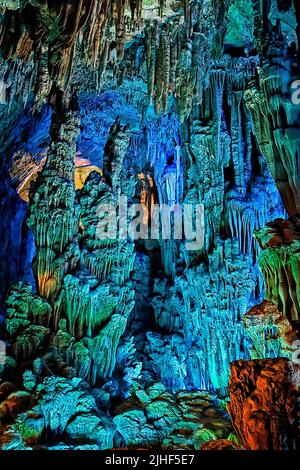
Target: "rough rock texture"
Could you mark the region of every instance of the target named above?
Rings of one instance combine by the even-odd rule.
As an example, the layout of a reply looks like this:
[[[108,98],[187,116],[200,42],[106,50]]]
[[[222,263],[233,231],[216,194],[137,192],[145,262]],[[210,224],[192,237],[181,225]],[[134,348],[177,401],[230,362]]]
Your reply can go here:
[[[145,390],[137,388],[130,398],[116,409],[116,415],[113,420],[118,432],[126,446],[140,446],[147,442],[147,446],[159,445],[164,449],[199,449],[203,443],[220,438],[229,437],[231,430],[230,423],[227,416],[225,404],[215,396],[208,395],[204,392],[191,392],[183,391],[173,395],[168,391],[164,385],[158,383]]]
[[[259,359],[273,357],[285,357],[292,358],[293,355],[296,349],[293,344],[298,338],[298,333],[292,326],[288,320],[277,308],[272,302],[264,301],[263,303],[252,308],[243,318],[244,325],[253,343],[253,349],[250,351],[251,359]]]
[[[232,441],[224,439],[220,439],[215,441],[211,441],[202,445],[200,450],[205,451],[209,451],[209,450],[213,451],[236,450],[241,450],[240,447],[233,443]]]
[[[22,450],[31,449],[38,446],[42,447],[45,442],[67,442],[72,448],[83,441],[88,447],[93,445],[99,450],[113,447],[113,439],[115,430],[111,420],[98,410],[94,397],[88,393],[86,385],[81,383],[79,379],[67,380],[63,378],[48,377],[37,386],[32,394],[20,391],[9,395],[5,401],[1,403],[2,410],[8,404],[10,413],[22,412],[27,408],[25,403],[25,395],[36,403],[25,413],[19,415],[12,426],[3,426],[1,441],[3,450]],[[15,406],[22,398],[18,411]]]
[[[299,272],[300,263],[299,254],[299,248],[300,244],[299,237],[299,218],[295,218],[285,221],[280,219],[262,229],[256,233],[256,237],[263,250],[259,260],[259,264],[265,280],[266,288],[266,298],[275,303],[290,321],[298,321],[300,309]]]
[[[228,409],[236,435],[244,448],[250,450],[276,450],[295,449],[299,444],[299,430],[297,426],[297,405],[299,398],[299,367],[283,358],[246,361],[236,361],[231,366],[231,374],[229,388],[230,403],[228,405]]]
[[[60,123],[53,119],[52,130],[52,141],[45,165],[34,184],[30,197],[30,211],[28,223],[34,233],[37,252],[35,263],[35,272],[37,279],[38,290],[41,295],[53,301],[61,285],[63,276],[75,265],[78,257],[75,238],[77,227],[77,221],[75,207],[74,169],[74,157],[76,150],[76,140],[79,129],[79,115],[71,109]]]
[[[0,364],[1,448],[101,449],[109,447],[216,448],[284,448],[298,445],[289,403],[293,382],[289,360],[297,361],[300,302],[299,227],[299,78],[300,11],[297,0],[190,0],[121,0],[75,0],[71,2],[51,0],[0,0],[0,334],[7,352],[5,364]],[[201,206],[202,217],[197,228],[200,243],[193,250],[187,242],[193,240],[193,223],[185,224],[190,205]],[[232,362],[230,411],[237,436],[232,434],[224,407]],[[156,224],[159,207],[174,213],[167,226]],[[138,211],[125,213],[119,203],[138,204]],[[114,217],[108,220],[105,208],[113,208]],[[174,236],[168,237],[167,229],[175,230]]]

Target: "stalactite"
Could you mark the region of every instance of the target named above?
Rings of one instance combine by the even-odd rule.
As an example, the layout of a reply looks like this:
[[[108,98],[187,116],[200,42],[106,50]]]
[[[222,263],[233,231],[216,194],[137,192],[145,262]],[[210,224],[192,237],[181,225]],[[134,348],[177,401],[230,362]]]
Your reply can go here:
[[[263,251],[259,259],[259,263],[262,270],[266,285],[266,298],[281,307],[284,316],[294,321],[299,319],[300,304],[299,277],[299,246],[297,242],[289,246],[282,246],[278,248],[268,248]]]
[[[3,97],[1,104],[5,104],[8,106],[8,110],[11,111],[13,107],[19,105],[23,108],[25,108],[30,98],[32,91],[36,73],[33,61],[23,62],[18,59],[14,61],[5,61],[0,58],[1,76],[1,82]]]
[[[241,261],[239,250],[228,241],[224,248],[224,253],[216,250],[210,257],[209,271],[207,273],[203,265],[196,269],[188,269],[183,277],[176,279],[174,294],[170,295],[174,290],[168,286],[170,294],[165,296],[157,293],[153,300],[158,324],[163,328],[172,332],[172,336],[168,336],[161,345],[162,338],[158,335],[149,335],[150,351],[161,376],[162,381],[167,384],[171,383],[174,390],[180,388],[198,387],[209,390],[213,387],[222,390],[226,388],[229,376],[226,364],[240,356],[244,341],[243,325],[237,321],[247,312],[248,298],[255,286],[255,277],[254,272],[247,272],[247,258]],[[174,374],[170,374],[168,367],[171,351],[176,351],[176,356],[180,361],[181,379],[175,374],[179,374],[178,368],[174,366]],[[244,280],[232,289],[233,279],[237,282],[239,270],[243,270],[243,276]],[[185,350],[185,344],[189,345],[189,354]]]
[[[91,382],[95,384],[98,378],[104,379],[105,378],[110,377],[115,367],[116,355],[117,348],[121,335],[124,333],[126,325],[126,318],[120,315],[116,315],[111,318],[111,320],[94,340],[91,346],[91,356],[93,360],[93,365],[91,373]]]
[[[160,37],[159,46],[157,56],[157,64],[156,87],[156,97],[155,101],[156,105],[156,109],[158,113],[162,110],[163,112],[167,112],[168,98],[168,94],[170,78],[170,41],[168,27],[167,25],[163,27]]]
[[[31,3],[22,6],[35,21],[31,30],[23,19],[21,5],[9,6],[4,10],[1,24],[0,47],[5,49],[7,58],[18,58],[28,60],[32,52],[42,50],[40,61],[37,71],[36,84],[37,106],[40,107],[42,103],[48,96],[53,82],[63,91],[69,90],[76,47],[79,51],[81,42],[83,46],[83,55],[87,64],[99,72],[99,84],[108,60],[108,47],[112,39],[108,36],[108,31],[112,24],[116,27],[115,37],[117,44],[117,57],[119,62],[123,59],[126,34],[126,20],[125,9],[127,5],[127,0],[118,1],[108,0],[90,2],[86,0],[77,0],[71,4],[55,4]],[[138,0],[135,10],[137,24],[141,26],[142,1]],[[4,44],[2,38],[6,33],[11,35],[10,47]],[[134,28],[133,23],[129,28],[131,35]],[[19,25],[15,30],[14,24]]]
[[[156,69],[156,57],[159,38],[159,26],[158,22],[154,22],[154,25],[146,24],[145,35],[146,45],[145,43],[146,48],[147,66],[147,81],[148,91],[150,102],[153,100],[154,96],[155,79]]]
[[[82,276],[78,278],[71,275],[66,275],[63,281],[63,288],[57,301],[55,306],[56,322],[58,323],[61,311],[65,312],[68,322],[68,330],[71,335],[75,337],[80,337],[84,334],[89,337],[109,318],[116,307],[118,301],[118,297],[110,292],[109,286],[105,285],[98,286],[97,280],[87,276]]]
[[[206,236],[205,249],[208,253],[209,262],[207,275],[205,265],[201,263],[198,270],[190,266],[189,254],[186,258],[187,268],[182,277],[175,276],[174,294],[172,284],[168,287],[170,294],[162,295],[156,294],[153,301],[157,324],[169,333],[166,338],[156,333],[148,333],[149,353],[154,362],[155,369],[164,383],[174,390],[184,387],[216,388],[225,391],[228,381],[228,368],[231,361],[241,356],[242,352],[247,356],[245,333],[241,320],[248,310],[250,298],[262,296],[261,274],[254,265],[257,255],[257,248],[252,236],[256,227],[261,227],[276,214],[283,214],[276,189],[264,165],[260,163],[263,177],[246,186],[245,178],[250,179],[253,164],[251,160],[252,143],[249,127],[249,116],[244,108],[243,99],[244,91],[253,74],[253,65],[247,61],[238,62],[234,60],[223,63],[224,69],[218,70],[217,65],[210,77],[210,88],[203,91],[203,103],[192,115],[193,123],[189,126],[190,138],[189,148],[191,163],[189,171],[190,189],[184,201],[196,201],[204,204],[206,217]],[[223,217],[224,199],[228,208],[228,224],[231,236],[223,244],[219,238]],[[230,109],[231,121],[228,131],[223,110],[224,94]],[[233,181],[227,181],[225,170],[232,163],[234,168]],[[241,269],[247,281],[240,284],[238,280]],[[170,254],[175,252],[166,247],[166,252],[172,263],[176,264]],[[172,361],[175,373],[170,375],[168,365]],[[244,75],[231,72],[236,68],[246,71]],[[168,192],[161,187],[162,201]],[[246,145],[243,129],[248,129]],[[218,245],[212,252],[211,245],[217,241]],[[220,325],[228,324],[228,330]],[[156,161],[157,156],[153,156],[152,161]]]
[[[299,155],[299,141],[295,136],[298,131],[298,108],[292,105],[286,97],[288,83],[293,80],[293,58],[284,59],[283,52],[278,54],[276,65],[273,61],[273,57],[270,64],[262,63],[258,70],[258,79],[250,83],[245,95],[247,106],[251,113],[253,128],[261,151],[267,162],[271,174],[277,183],[280,192],[286,209],[289,215],[297,215],[299,211],[299,189],[300,184],[298,163]],[[276,31],[271,31],[271,35],[277,43],[281,43],[281,50],[285,51],[287,46],[282,35],[277,38]],[[269,53],[271,57],[273,53],[271,49]],[[290,142],[287,144],[287,137]],[[286,61],[288,65],[283,65]]]
[[[244,166],[242,150],[242,133],[241,112],[241,108],[242,92],[232,92],[229,96],[231,107],[231,135],[232,155],[235,173],[235,184],[239,191],[243,192],[245,187],[244,178]]]
[[[52,314],[52,310],[49,304],[43,299],[33,293],[30,285],[24,285],[19,282],[12,290],[6,302],[8,313],[5,324],[6,331],[14,340],[17,334],[27,329],[31,324],[35,324],[43,326],[49,326]]]

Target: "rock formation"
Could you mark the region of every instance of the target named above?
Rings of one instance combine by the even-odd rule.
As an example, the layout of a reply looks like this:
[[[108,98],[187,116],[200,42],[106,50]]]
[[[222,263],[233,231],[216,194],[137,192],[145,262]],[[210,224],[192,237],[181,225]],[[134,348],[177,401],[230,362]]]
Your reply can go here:
[[[266,359],[249,361],[236,361],[231,368],[231,377],[229,387],[230,402],[228,409],[236,433],[243,447],[249,450],[294,450],[299,444],[299,430],[297,426],[297,405],[299,398],[299,371],[287,360],[283,358],[278,358],[273,360]],[[294,379],[297,373],[297,380]]]
[[[297,405],[300,292],[300,222],[299,181],[300,136],[298,92],[299,78],[300,11],[297,0],[226,0],[222,1],[76,0],[72,2],[49,0],[0,0],[0,339],[5,341],[6,359],[0,366],[0,449],[105,449],[113,447],[179,449],[295,449],[299,444]]]

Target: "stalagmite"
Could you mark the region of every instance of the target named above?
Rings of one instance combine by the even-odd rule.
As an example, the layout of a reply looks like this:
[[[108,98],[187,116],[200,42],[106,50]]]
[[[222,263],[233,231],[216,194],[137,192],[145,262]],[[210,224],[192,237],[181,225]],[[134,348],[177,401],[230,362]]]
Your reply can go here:
[[[191,452],[202,449],[293,449],[299,446],[299,314],[300,310],[299,127],[299,9],[297,0],[163,0],[152,2],[148,0],[0,0],[0,450],[93,450],[139,448]]]
[[[78,254],[75,240],[78,222],[74,205],[75,199],[74,176],[74,158],[76,151],[76,140],[78,135],[80,119],[77,112],[68,111],[64,119],[59,125],[55,139],[50,148],[45,165],[34,184],[30,197],[30,216],[28,222],[36,236],[37,254],[35,267],[40,294],[53,301],[60,287],[64,275],[71,269],[78,258]]]

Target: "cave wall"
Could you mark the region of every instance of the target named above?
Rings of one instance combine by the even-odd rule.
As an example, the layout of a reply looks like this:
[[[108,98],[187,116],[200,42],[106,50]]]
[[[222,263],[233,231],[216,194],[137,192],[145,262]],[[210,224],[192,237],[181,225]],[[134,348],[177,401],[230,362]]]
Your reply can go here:
[[[191,446],[200,446],[211,432],[221,439],[229,437],[229,414],[242,448],[293,446],[276,434],[269,442],[249,437],[236,410],[234,390],[246,385],[236,384],[234,372],[228,389],[231,363],[251,369],[251,360],[282,357],[289,361],[294,353],[300,305],[299,276],[299,106],[292,101],[293,83],[299,79],[299,9],[296,1],[229,1],[155,2],[102,0],[65,2],[24,0],[18,2],[0,1],[1,228],[0,269],[2,332],[9,358],[2,372],[5,382],[11,383],[13,374],[23,374],[23,385],[14,394],[28,393],[19,410],[5,394],[0,419],[4,419],[7,448],[28,448],[48,439],[46,430],[58,427],[46,406],[48,393],[54,392],[57,408],[62,389],[71,410],[59,412],[65,423],[57,435],[57,441],[77,443],[74,413],[97,448],[160,443],[177,446],[170,436],[178,419],[183,419],[185,407],[177,409],[171,397],[201,392],[222,423],[222,433],[213,428],[206,434],[192,428]],[[187,250],[186,240],[99,238],[97,229],[106,222],[100,210],[103,204],[116,205],[124,195],[130,204],[140,204],[143,215],[140,230],[146,227],[158,203],[173,208],[200,203],[204,209],[204,245],[196,250]],[[146,427],[139,442],[127,429],[132,421]],[[232,403],[228,416],[218,400],[229,395]],[[38,435],[28,439],[34,420],[39,427]],[[152,408],[158,396],[162,402],[157,409]],[[88,411],[79,400],[91,401]],[[205,407],[196,413],[199,420],[204,415]],[[125,221],[118,212],[116,222]],[[259,365],[259,373],[270,364]]]

